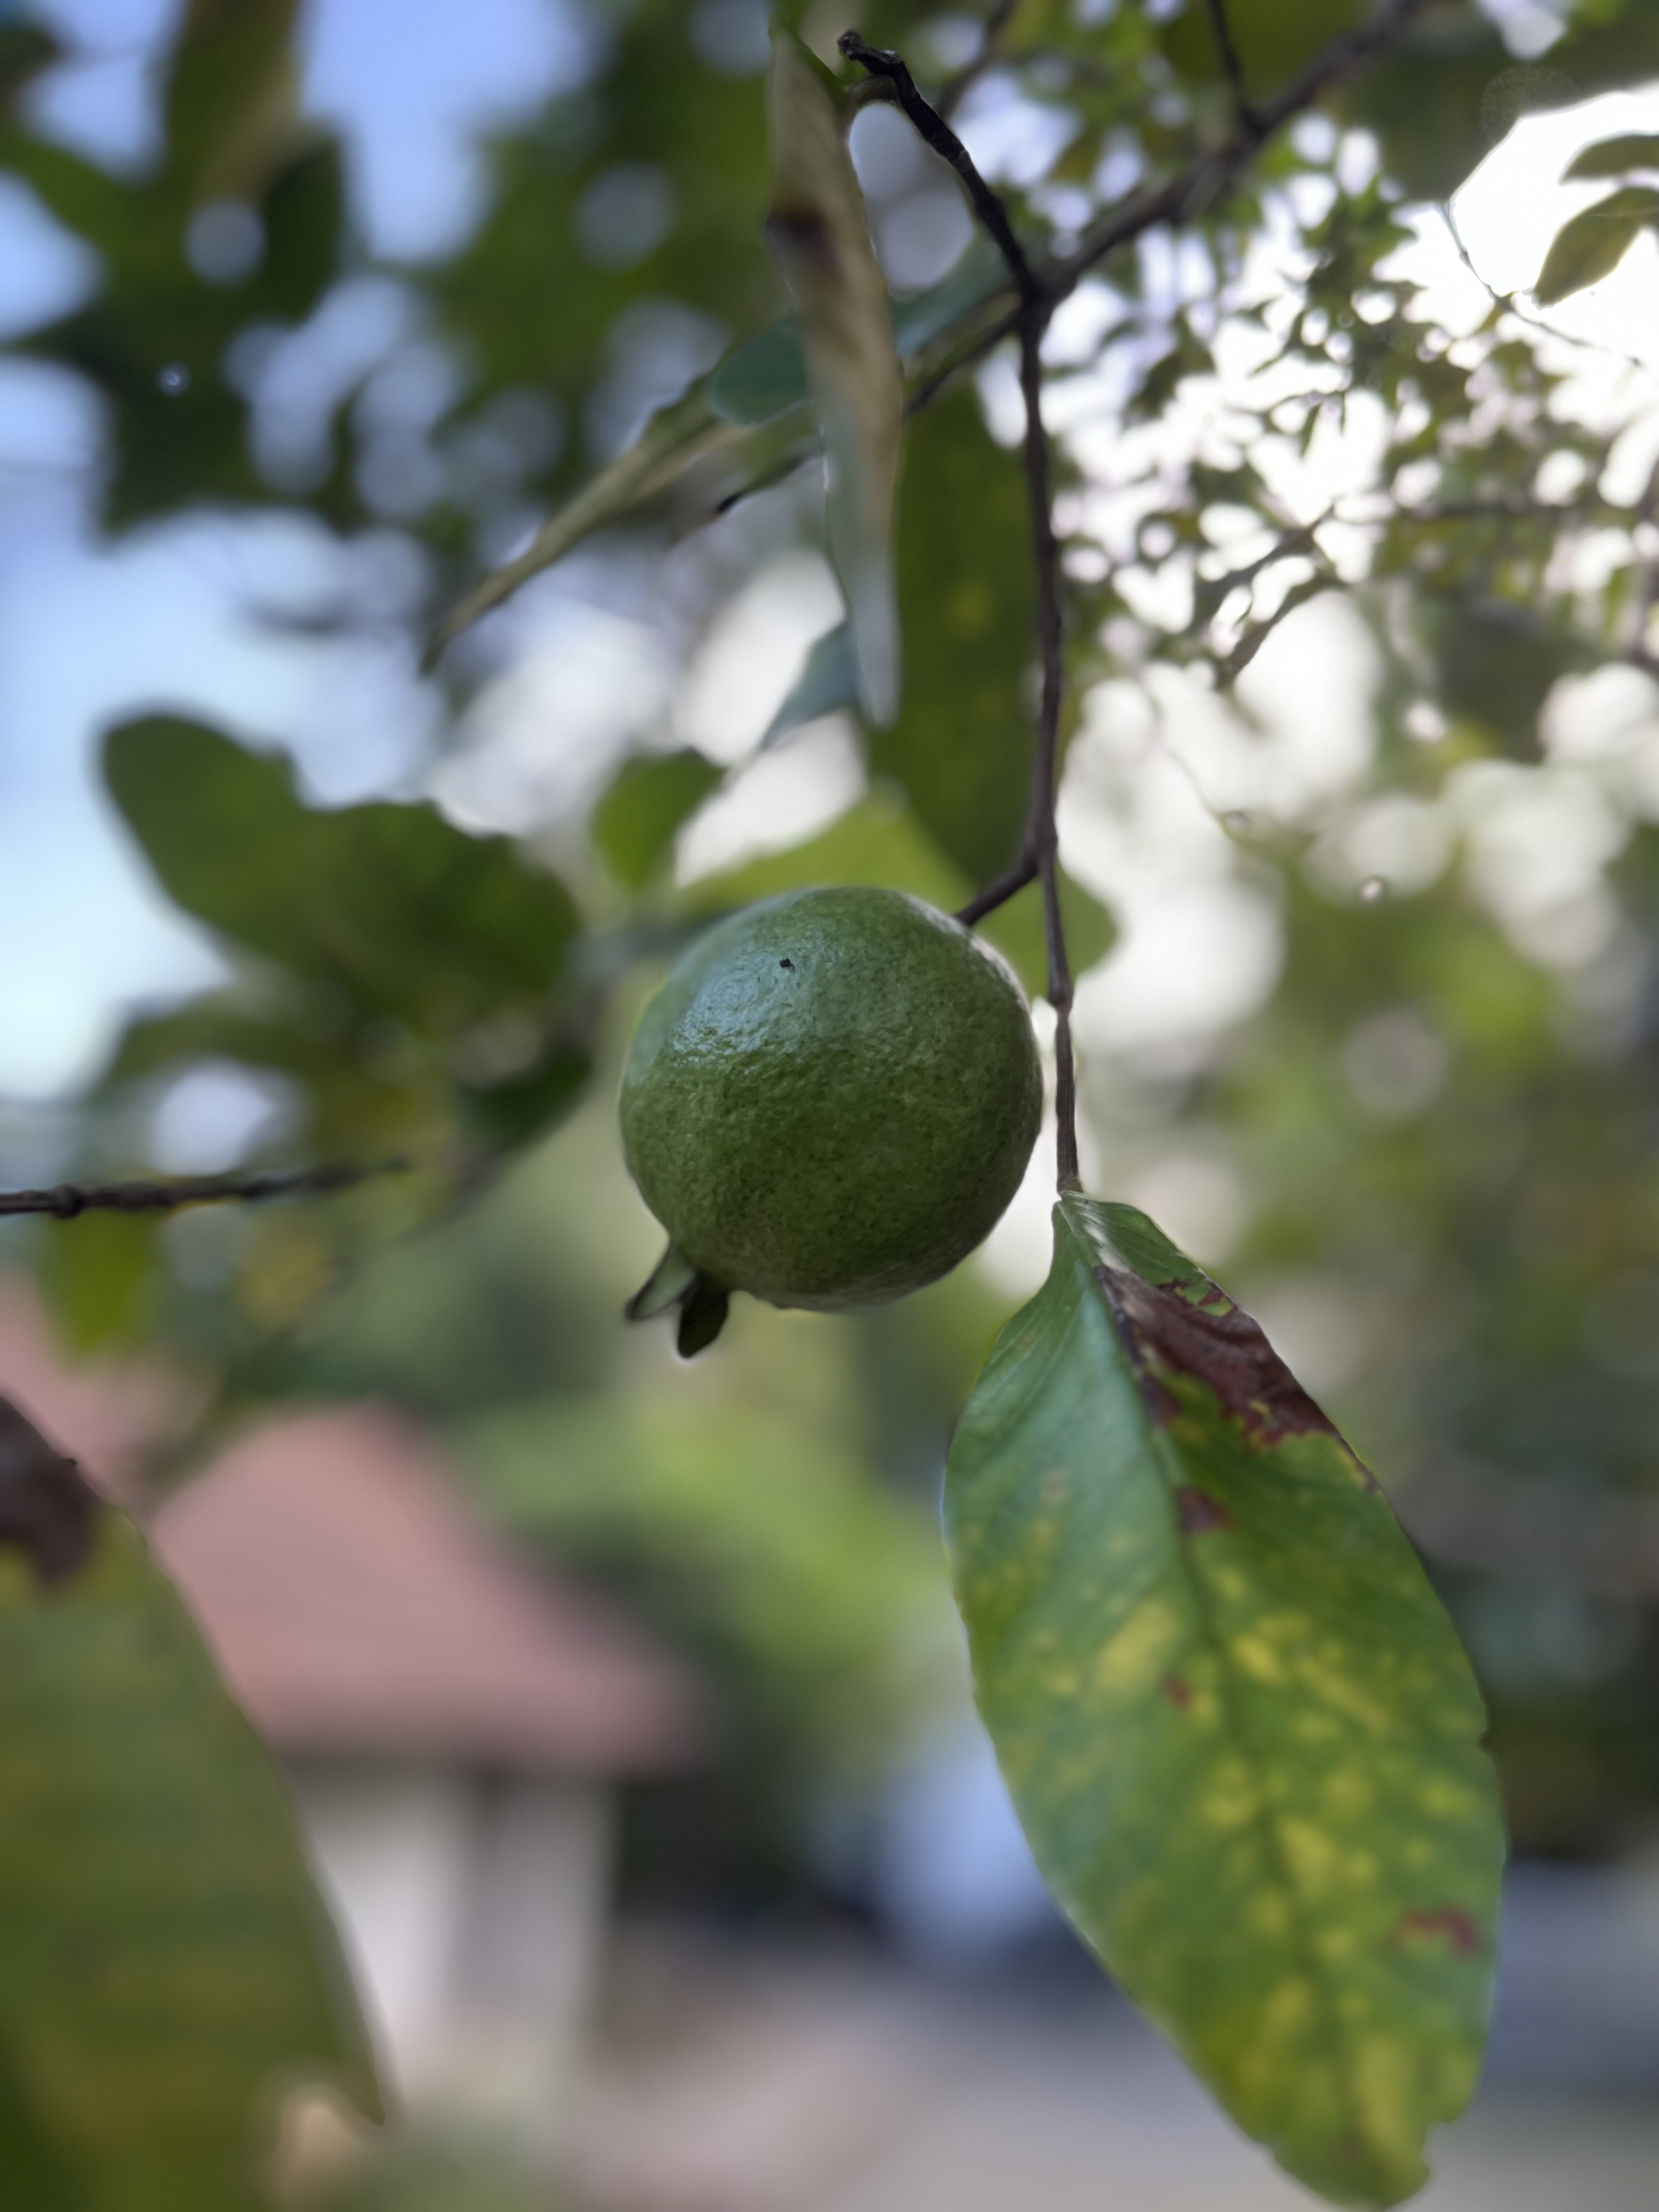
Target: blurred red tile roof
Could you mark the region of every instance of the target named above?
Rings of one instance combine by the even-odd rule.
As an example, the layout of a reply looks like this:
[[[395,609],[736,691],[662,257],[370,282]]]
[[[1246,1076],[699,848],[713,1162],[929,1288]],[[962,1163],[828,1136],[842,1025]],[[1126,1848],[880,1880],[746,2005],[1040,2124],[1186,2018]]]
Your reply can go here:
[[[285,1753],[386,1755],[513,1768],[633,1773],[683,1767],[695,1758],[702,1733],[697,1694],[688,1674],[600,1600],[532,1572],[462,1512],[428,1443],[414,1426],[386,1409],[368,1406],[291,1416],[251,1433],[166,1503],[150,1526],[155,1549],[189,1603],[234,1694],[267,1741]]]
[[[284,1753],[413,1759],[497,1767],[629,1774],[680,1769],[696,1760],[707,1730],[698,1686],[688,1671],[605,1601],[532,1569],[468,1516],[433,1445],[414,1425],[381,1407],[291,1414],[249,1434],[163,1504],[149,1528],[157,1553],[184,1593],[234,1696],[268,1741]],[[106,1362],[70,1369],[58,1353],[32,1288],[22,1277],[0,1275],[0,1395],[9,1398],[110,1496],[134,1499],[147,1454],[187,1424],[189,1392],[159,1364]]]

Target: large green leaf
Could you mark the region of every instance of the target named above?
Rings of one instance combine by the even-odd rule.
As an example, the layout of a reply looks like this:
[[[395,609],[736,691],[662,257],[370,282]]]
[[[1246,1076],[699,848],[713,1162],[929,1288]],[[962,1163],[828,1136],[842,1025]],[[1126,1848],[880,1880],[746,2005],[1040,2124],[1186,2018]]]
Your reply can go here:
[[[850,626],[843,622],[816,640],[807,653],[799,673],[762,738],[762,750],[767,750],[800,726],[839,710],[855,710],[859,703],[856,662]]]
[[[1036,651],[1029,495],[1019,459],[990,439],[975,392],[964,386],[939,398],[909,424],[897,536],[897,574],[907,672],[902,708],[892,727],[872,733],[871,765],[899,782],[940,848],[975,882],[993,877],[1012,860],[1019,844],[1026,805],[1031,742],[1031,705],[1024,678]]]
[[[1642,231],[1659,224],[1659,191],[1646,186],[1629,186],[1611,194],[1565,223],[1551,244],[1534,291],[1540,305],[1554,305],[1602,280],[1615,270]]]
[[[720,783],[724,772],[699,751],[685,748],[669,753],[634,757],[624,763],[596,805],[591,825],[592,841],[620,881],[631,890],[643,887],[666,858],[678,830]]]
[[[301,804],[285,758],[250,753],[213,730],[180,719],[155,717],[120,726],[106,740],[105,775],[116,801],[168,893],[190,913],[237,942],[303,975],[339,981],[359,1004],[409,1018],[451,1022],[479,1018],[513,998],[545,994],[557,981],[578,917],[567,891],[505,838],[468,836],[428,805],[368,804],[326,812]]]
[[[1125,1989],[1153,2015],[1242,2125],[1301,2179],[1340,2203],[1386,2207],[1421,2185],[1425,2130],[1462,2110],[1475,2079],[1488,2011],[1503,1838],[1478,1688],[1419,1565],[1376,1484],[1244,1314],[1134,1209],[1069,1195],[1056,1206],[1054,1267],[1044,1289],[1006,1328],[975,1389],[950,1452],[945,1514],[957,1591],[969,1636],[978,1700],[1038,1863],[1064,1909]]]
[[[131,1523],[99,1503],[23,1418],[0,1401],[0,1767],[6,1778],[6,1818],[0,1824],[0,2172],[11,2212],[253,2212],[254,2179],[279,2096],[299,2079],[331,2079],[368,2112],[378,2110],[371,2061],[334,1936],[304,1865],[281,1788],[246,1725],[220,1686],[193,1627]]]
[[[863,198],[846,143],[844,104],[837,86],[791,32],[776,25],[769,90],[772,192],[766,231],[791,293],[828,461],[828,533],[848,605],[862,706],[878,726],[892,720],[899,696],[899,640],[891,538],[904,411],[904,386],[884,283],[869,234]]]
[[[1632,133],[1599,141],[1583,149],[1563,171],[1563,181],[1603,179],[1620,176],[1633,169],[1659,170],[1659,134]]]

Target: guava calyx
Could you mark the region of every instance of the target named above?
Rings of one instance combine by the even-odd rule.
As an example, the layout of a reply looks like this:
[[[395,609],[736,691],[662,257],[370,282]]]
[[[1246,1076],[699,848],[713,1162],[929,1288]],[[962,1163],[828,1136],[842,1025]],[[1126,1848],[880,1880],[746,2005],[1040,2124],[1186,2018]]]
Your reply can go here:
[[[720,1335],[729,1311],[729,1293],[687,1259],[672,1239],[650,1277],[627,1303],[623,1313],[629,1322],[648,1321],[678,1306],[677,1347],[681,1357],[689,1359],[712,1344]]]

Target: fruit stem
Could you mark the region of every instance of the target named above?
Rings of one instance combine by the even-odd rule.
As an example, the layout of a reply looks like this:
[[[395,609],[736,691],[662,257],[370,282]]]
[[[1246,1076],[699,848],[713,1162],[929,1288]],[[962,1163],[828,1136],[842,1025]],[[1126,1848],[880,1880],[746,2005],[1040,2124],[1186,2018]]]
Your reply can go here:
[[[1042,685],[1033,750],[1030,799],[1018,858],[1012,867],[961,909],[957,918],[970,927],[1034,880],[1042,884],[1048,957],[1048,998],[1055,1015],[1057,1182],[1062,1191],[1077,1184],[1076,1082],[1070,1024],[1073,986],[1059,895],[1055,812],[1060,724],[1064,695],[1063,629],[1058,543],[1053,526],[1049,448],[1042,416],[1042,346],[1055,302],[1024,253],[1000,198],[988,185],[948,121],[921,96],[901,55],[870,46],[856,32],[848,31],[839,40],[840,51],[891,88],[892,96],[927,143],[952,167],[963,180],[976,215],[1008,265],[1019,301],[1013,324],[1020,347],[1020,381],[1025,411],[1024,459],[1031,516]]]

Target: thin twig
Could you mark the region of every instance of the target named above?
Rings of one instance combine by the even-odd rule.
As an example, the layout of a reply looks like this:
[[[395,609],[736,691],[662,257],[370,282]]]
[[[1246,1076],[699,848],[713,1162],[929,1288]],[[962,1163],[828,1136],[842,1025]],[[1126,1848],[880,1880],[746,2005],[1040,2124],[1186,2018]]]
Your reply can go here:
[[[1255,110],[1253,126],[1237,129],[1222,146],[1200,156],[1164,185],[1138,191],[1084,234],[1073,252],[1042,265],[1036,273],[1055,303],[1066,295],[1098,262],[1155,227],[1183,223],[1202,213],[1236,184],[1264,140],[1395,44],[1416,19],[1454,0],[1384,0],[1368,22],[1331,41],[1282,93]]]
[[[1026,416],[1024,454],[1032,524],[1042,684],[1024,850],[1035,860],[1042,887],[1048,974],[1047,995],[1056,1018],[1057,1182],[1061,1190],[1076,1186],[1079,1177],[1074,1064],[1070,1030],[1073,983],[1059,899],[1056,808],[1059,730],[1064,685],[1063,637],[1059,549],[1053,523],[1048,444],[1042,414],[1042,344],[1050,311],[1038,300],[1023,309],[1021,326],[1021,386]]]
[[[1176,225],[1204,212],[1237,183],[1267,137],[1390,47],[1417,18],[1454,0],[1385,0],[1368,23],[1330,42],[1284,93],[1255,111],[1255,128],[1242,127],[1222,146],[1202,154],[1164,185],[1136,190],[1088,231],[1071,254],[1048,258],[1032,267],[1032,277],[1052,309],[1064,301],[1097,264],[1154,228]],[[992,323],[909,395],[906,413],[916,412],[983,359],[1018,326],[1018,311]],[[428,665],[459,631],[505,597],[526,572],[521,561],[485,581],[440,624],[427,650]],[[574,543],[588,527],[580,520],[592,483],[554,518],[562,542]],[[725,498],[720,511],[725,512],[778,477],[769,466],[761,477]],[[927,111],[941,129],[948,129],[935,110]],[[896,99],[898,88],[885,79]]]
[[[46,1188],[0,1192],[0,1217],[48,1216],[64,1222],[92,1211],[131,1213],[161,1212],[222,1201],[258,1203],[285,1197],[332,1195],[380,1175],[408,1171],[411,1163],[401,1158],[370,1164],[326,1164],[300,1170],[150,1181],[66,1183]]]
[[[1063,301],[1098,264],[1158,227],[1176,227],[1203,213],[1237,184],[1267,138],[1394,45],[1418,17],[1453,3],[1453,0],[1386,0],[1367,23],[1331,42],[1279,96],[1254,110],[1254,124],[1237,130],[1223,145],[1200,155],[1170,179],[1132,191],[1090,229],[1070,255],[1050,257],[1035,264],[1032,276],[1053,307]],[[985,357],[1017,327],[1017,310],[988,328],[910,396],[907,411],[914,413]]]
[[[1253,583],[1261,574],[1283,560],[1305,556],[1316,544],[1317,532],[1335,516],[1333,507],[1311,523],[1291,528],[1267,551],[1243,566],[1214,579],[1199,578],[1205,599],[1212,601],[1217,612],[1234,591]]]
[[[1207,6],[1218,51],[1233,95],[1236,113],[1242,128],[1260,134],[1261,124],[1246,90],[1244,75],[1227,12],[1225,0],[1207,0]]]
[[[1290,588],[1273,613],[1245,628],[1230,653],[1216,666],[1217,683],[1223,690],[1230,690],[1282,623],[1302,606],[1328,591],[1340,587],[1341,579],[1334,570],[1325,568]]]
[[[990,325],[959,352],[951,356],[908,393],[905,404],[906,418],[921,410],[965,368],[975,365],[1017,330],[1020,309],[1016,306]]]
[[[1036,861],[1022,849],[1020,858],[1006,871],[985,887],[957,912],[955,919],[969,927],[1005,903],[1036,879],[1039,872]]]
[[[893,85],[899,104],[921,137],[956,169],[984,227],[1001,251],[1020,297],[1015,323],[1020,346],[1020,380],[1025,412],[1024,456],[1031,520],[1042,684],[1033,750],[1030,801],[1018,857],[1009,870],[963,908],[958,918],[972,924],[1035,879],[1042,884],[1048,956],[1048,997],[1056,1019],[1057,1183],[1062,1190],[1077,1186],[1079,1175],[1074,1062],[1070,1029],[1073,983],[1060,902],[1055,812],[1059,732],[1064,692],[1063,623],[1058,540],[1054,528],[1048,441],[1042,415],[1042,349],[1054,305],[1015,236],[1002,203],[986,184],[957,136],[918,91],[901,56],[871,47],[854,32],[840,40],[841,52]]]

